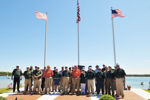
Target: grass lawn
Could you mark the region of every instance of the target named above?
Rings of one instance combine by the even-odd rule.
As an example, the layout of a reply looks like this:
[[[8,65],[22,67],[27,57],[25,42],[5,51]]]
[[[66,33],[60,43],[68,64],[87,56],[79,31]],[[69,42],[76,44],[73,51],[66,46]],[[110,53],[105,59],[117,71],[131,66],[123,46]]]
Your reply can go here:
[[[5,88],[1,88],[3,89],[0,89],[0,94],[7,92],[12,91],[12,89]]]
[[[146,89],[143,89],[146,91],[150,93],[150,90]]]

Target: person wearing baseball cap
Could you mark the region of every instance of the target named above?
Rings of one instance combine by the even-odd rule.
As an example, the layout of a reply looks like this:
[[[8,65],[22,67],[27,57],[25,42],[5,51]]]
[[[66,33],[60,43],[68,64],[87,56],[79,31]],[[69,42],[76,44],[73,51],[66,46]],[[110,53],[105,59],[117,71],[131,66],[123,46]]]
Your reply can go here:
[[[62,95],[67,94],[69,94],[69,83],[70,73],[67,66],[66,65],[65,69],[62,74],[63,78],[63,91]]]
[[[123,93],[124,87],[124,83],[123,82],[125,79],[126,74],[124,70],[119,67],[121,66],[117,64],[115,67],[116,67],[116,69],[114,73],[116,80],[116,90],[117,96],[118,98],[120,94],[122,97],[123,99],[124,97],[124,91]]]
[[[88,96],[89,98],[91,94],[94,94],[94,84],[95,72],[92,70],[92,66],[89,66],[86,77],[87,78],[88,92]]]
[[[81,75],[80,69],[79,71],[77,64],[74,68],[74,70],[72,72],[72,93],[73,95],[75,91],[75,87],[77,84],[77,90],[76,94],[79,95],[80,81],[80,73]]]

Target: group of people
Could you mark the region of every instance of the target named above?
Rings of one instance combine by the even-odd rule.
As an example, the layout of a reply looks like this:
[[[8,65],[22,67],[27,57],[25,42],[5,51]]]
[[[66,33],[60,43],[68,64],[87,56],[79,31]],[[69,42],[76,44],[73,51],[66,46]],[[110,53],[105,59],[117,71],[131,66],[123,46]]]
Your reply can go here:
[[[123,99],[124,97],[124,91],[123,93],[124,87],[125,78],[126,74],[125,71],[118,65],[117,64],[113,70],[111,66],[109,66],[103,65],[103,68],[102,69],[97,65],[95,70],[92,69],[92,66],[89,66],[87,71],[85,71],[85,67],[79,69],[77,65],[73,67],[62,67],[60,71],[55,67],[54,66],[54,70],[53,71],[49,65],[47,66],[45,66],[41,71],[40,67],[35,66],[35,67],[34,71],[32,66],[26,68],[26,70],[23,74],[19,66],[16,66],[16,69],[13,70],[12,75],[12,79],[14,80],[13,87],[13,92],[15,92],[16,85],[17,83],[17,89],[19,93],[20,91],[19,89],[20,85],[20,81],[24,75],[25,79],[24,90],[24,94],[26,94],[28,92],[32,94],[33,93],[51,94],[52,93],[59,92],[63,95],[68,94],[75,94],[80,95],[87,94],[87,96],[90,96],[92,94],[97,93],[97,95],[102,94],[108,94],[110,95],[119,97],[121,95]]]

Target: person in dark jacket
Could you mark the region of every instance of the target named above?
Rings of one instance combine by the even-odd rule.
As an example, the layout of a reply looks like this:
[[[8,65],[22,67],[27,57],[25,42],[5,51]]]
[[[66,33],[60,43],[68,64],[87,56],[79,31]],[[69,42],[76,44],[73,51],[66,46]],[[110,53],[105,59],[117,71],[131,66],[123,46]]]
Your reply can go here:
[[[95,73],[92,69],[92,66],[89,66],[89,70],[88,70],[86,75],[88,88],[88,96],[91,96],[89,95],[94,94],[94,85]]]
[[[96,76],[96,91],[99,96],[100,90],[101,89],[102,90],[102,94],[104,94],[104,78],[105,78],[104,74],[100,68],[99,68],[97,73],[96,74],[95,78]]]
[[[124,70],[120,68],[120,65],[116,65],[116,69],[114,73],[115,73],[116,83],[116,90],[117,96],[118,98],[120,94],[121,95],[123,99],[124,97],[124,90],[123,92],[124,88],[124,82],[126,74]]]
[[[107,75],[106,74],[107,78],[107,83],[108,89],[108,93],[110,96],[112,92],[112,96],[114,96],[115,82],[114,80],[115,80],[114,70],[109,66],[108,68],[108,72],[106,73]],[[109,92],[112,91],[111,93]]]
[[[58,89],[61,76],[59,72],[58,73],[58,69],[56,69],[54,74],[53,75],[54,88],[54,93],[59,91],[58,90]]]
[[[81,94],[85,94],[86,92],[85,93],[86,85],[86,80],[87,82],[86,75],[86,70],[85,72],[84,67],[81,71],[80,79],[81,89]]]
[[[25,80],[24,93],[25,95],[28,90],[28,87],[29,89],[30,94],[32,90],[31,85],[32,72],[31,72],[29,67],[27,67],[27,69],[24,73]]]
[[[22,72],[19,68],[19,66],[16,66],[16,69],[13,70],[11,79],[13,80],[13,92],[15,92],[16,85],[17,83],[17,91],[20,92],[19,87],[20,89],[20,80],[22,79],[21,75],[22,77]]]
[[[65,69],[62,74],[63,80],[63,84],[62,82],[63,86],[63,91],[62,95],[67,94],[69,94],[69,80],[71,73],[69,71],[67,66],[66,65]]]

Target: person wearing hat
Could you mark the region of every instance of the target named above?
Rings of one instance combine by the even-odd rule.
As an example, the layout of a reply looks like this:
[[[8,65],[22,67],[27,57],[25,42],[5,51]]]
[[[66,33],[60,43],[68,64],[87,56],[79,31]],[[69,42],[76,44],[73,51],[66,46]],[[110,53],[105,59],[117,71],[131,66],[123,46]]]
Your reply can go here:
[[[61,67],[61,71],[59,71],[60,75],[61,75],[60,82],[59,92],[62,92],[63,88],[63,84],[61,83],[63,83],[63,79],[62,74],[64,70],[64,67]]]
[[[95,73],[92,69],[92,66],[89,66],[86,76],[87,80],[88,90],[88,96],[90,96],[90,94],[94,94],[94,83]]]
[[[106,72],[107,76],[106,74],[107,78],[107,83],[108,89],[108,93],[110,96],[112,92],[112,96],[114,96],[114,91],[115,87],[114,76],[115,78],[114,73],[114,71],[110,65],[108,68],[107,74]],[[109,92],[112,91],[111,93]]]
[[[24,93],[25,95],[28,90],[28,87],[29,89],[30,94],[32,90],[31,86],[32,72],[31,72],[29,67],[27,67],[27,69],[24,73],[25,80]]]
[[[99,68],[97,73],[96,74],[96,91],[99,96],[100,90],[101,89],[102,90],[102,94],[104,94],[104,81],[105,77],[104,74],[100,68]]]
[[[95,73],[99,72],[98,69],[99,69],[99,65],[96,65]]]
[[[70,73],[67,66],[66,65],[65,69],[62,74],[63,78],[63,91],[62,95],[67,94],[69,94],[69,83]]]
[[[59,82],[61,77],[60,72],[59,74],[58,69],[55,69],[55,73],[53,75],[53,80],[54,86],[54,90],[53,91],[55,95],[55,92],[59,92],[57,91],[59,86]]]
[[[35,93],[40,93],[41,91],[41,82],[42,72],[39,67],[36,67],[36,71],[35,69],[33,72],[34,86],[33,91]],[[35,90],[38,89],[38,91]]]
[[[80,78],[81,90],[81,94],[86,94],[86,90],[85,92],[86,86],[86,80],[87,82],[86,76],[86,72],[84,68],[82,68]]]
[[[69,81],[69,92],[73,91],[72,90],[72,67],[69,67],[70,76]]]
[[[108,87],[107,74],[108,69],[106,65],[103,65],[103,67],[102,72],[103,72],[105,77],[104,86],[105,94],[108,94]]]
[[[46,70],[46,66],[45,65],[43,70],[42,68],[42,80],[41,87],[42,91],[44,91],[45,83],[45,74],[44,74],[47,69]]]
[[[15,92],[16,86],[17,83],[17,91],[20,92],[19,87],[20,89],[20,80],[22,79],[21,75],[22,77],[22,71],[20,70],[18,65],[17,64],[16,69],[13,70],[11,79],[13,80],[13,92]]]
[[[53,70],[52,72],[51,68],[49,64],[47,67],[47,69],[44,73],[45,77],[45,94],[47,94],[47,89],[49,89],[49,92],[48,93],[50,94],[52,88],[53,78]]]
[[[33,66],[30,66],[30,70],[33,76]],[[31,77],[31,89],[33,85],[33,79]]]
[[[79,71],[77,64],[74,68],[74,70],[72,72],[72,94],[74,94],[75,90],[75,86],[77,86],[77,90],[76,94],[79,95],[80,81],[80,73],[81,75],[80,69]]]
[[[117,64],[116,67],[116,69],[114,73],[116,80],[116,95],[118,98],[121,94],[122,98],[124,98],[124,82],[123,84],[126,74],[124,70],[119,67],[121,66]]]

